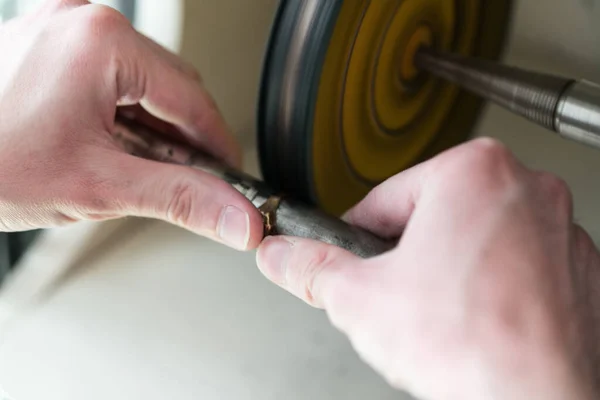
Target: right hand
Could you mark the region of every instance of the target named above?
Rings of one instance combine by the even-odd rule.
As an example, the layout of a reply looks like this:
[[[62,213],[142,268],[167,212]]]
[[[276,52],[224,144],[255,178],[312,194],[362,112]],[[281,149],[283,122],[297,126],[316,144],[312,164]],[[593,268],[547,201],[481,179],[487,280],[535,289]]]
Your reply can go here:
[[[292,238],[269,238],[259,247],[258,265],[269,279],[312,305],[326,310],[333,324],[346,333],[360,355],[394,385],[427,400],[464,399],[469,400],[596,399],[599,377],[600,257],[588,235],[573,222],[571,196],[566,185],[553,175],[527,170],[501,145],[489,139],[479,139],[456,148],[394,177],[372,191],[365,200],[347,214],[347,220],[385,237],[402,237],[397,248],[387,254],[368,260],[362,260],[338,248],[315,242]]]

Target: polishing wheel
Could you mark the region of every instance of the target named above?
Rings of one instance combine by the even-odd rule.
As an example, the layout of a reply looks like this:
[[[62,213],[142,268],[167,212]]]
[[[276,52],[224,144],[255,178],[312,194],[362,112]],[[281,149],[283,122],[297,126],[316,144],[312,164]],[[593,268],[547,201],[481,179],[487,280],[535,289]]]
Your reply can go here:
[[[444,83],[419,72],[414,65],[414,54],[423,46],[465,55],[495,59],[501,54],[510,19],[511,0],[285,0],[280,3],[270,41],[264,68],[258,114],[261,168],[266,181],[282,192],[289,193],[319,206],[330,213],[339,215],[365,196],[371,188],[393,175],[469,138],[482,106],[482,101],[450,84]]]

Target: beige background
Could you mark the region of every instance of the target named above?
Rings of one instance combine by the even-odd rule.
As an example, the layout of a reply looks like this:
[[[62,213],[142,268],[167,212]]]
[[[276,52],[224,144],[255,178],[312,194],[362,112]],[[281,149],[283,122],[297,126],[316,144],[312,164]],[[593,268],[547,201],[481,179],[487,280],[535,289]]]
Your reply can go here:
[[[0,348],[0,383],[15,400],[126,399],[294,399],[403,399],[358,359],[345,339],[330,327],[324,314],[307,307],[266,282],[255,269],[253,254],[238,254],[176,228],[153,222],[132,221],[120,226],[118,232],[77,263],[68,278],[39,305],[20,313],[10,324]],[[256,172],[256,156],[252,142],[259,71],[275,0],[189,0],[186,6],[183,54],[200,68],[208,84],[235,130],[248,142],[247,169]],[[597,13],[597,3],[574,0],[544,0],[522,0],[517,10],[512,45],[506,59],[510,62],[543,70],[579,75],[600,81]],[[477,132],[503,139],[528,165],[558,173],[571,184],[575,197],[577,216],[598,241],[600,237],[600,190],[595,183],[600,167],[600,152],[558,139],[501,110],[491,106]]]
[[[187,0],[185,11],[185,30],[181,53],[198,68],[235,133],[247,145],[253,145],[255,130],[256,102],[258,97],[259,81],[267,38],[269,34],[278,0],[227,0],[223,1],[207,0]]]

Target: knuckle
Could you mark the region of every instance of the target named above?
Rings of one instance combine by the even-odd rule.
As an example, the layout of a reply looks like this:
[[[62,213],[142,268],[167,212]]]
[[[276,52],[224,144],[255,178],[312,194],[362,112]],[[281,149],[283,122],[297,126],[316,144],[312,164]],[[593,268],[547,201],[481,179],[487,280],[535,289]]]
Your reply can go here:
[[[542,178],[543,186],[549,198],[559,208],[565,210],[571,210],[573,203],[573,198],[572,193],[567,183],[562,179],[555,175],[548,173],[543,173]]]
[[[113,59],[114,55],[118,53],[127,37],[126,29],[132,28],[129,22],[122,14],[110,7],[97,4],[90,4],[76,9],[71,16],[74,21],[64,39],[68,44],[68,57],[78,70],[88,70],[90,63],[101,64]]]
[[[333,267],[335,261],[328,249],[324,248],[319,248],[316,252],[305,264],[305,268],[302,271],[303,279],[300,281],[305,283],[302,289],[302,296],[310,305],[317,305],[314,294],[316,290],[319,290],[318,285],[318,277],[320,277],[322,271],[327,270]],[[303,253],[301,250],[296,253]]]
[[[468,167],[473,168],[493,169],[504,166],[513,166],[516,160],[511,151],[503,144],[496,139],[488,138],[479,138],[472,141],[466,157]]]
[[[108,6],[97,4],[93,4],[80,8],[80,14],[78,19],[79,25],[83,39],[92,40],[98,40],[105,39],[107,35],[119,32],[126,28],[131,27],[131,25],[125,16],[118,11]]]
[[[196,195],[196,191],[191,182],[183,181],[176,184],[172,187],[171,192],[168,197],[169,199],[166,210],[166,216],[168,220],[180,225],[188,225],[193,214],[194,202]]]
[[[118,27],[129,26],[130,24],[126,17],[120,12],[111,7],[100,4],[92,4],[87,7],[88,13],[88,22],[102,28],[112,29]]]
[[[510,150],[500,142],[491,138],[478,138],[467,144],[461,153],[457,153],[451,164],[440,169],[445,180],[459,182],[459,187],[467,186],[486,193],[496,193],[511,192],[522,187],[522,175],[519,162]]]

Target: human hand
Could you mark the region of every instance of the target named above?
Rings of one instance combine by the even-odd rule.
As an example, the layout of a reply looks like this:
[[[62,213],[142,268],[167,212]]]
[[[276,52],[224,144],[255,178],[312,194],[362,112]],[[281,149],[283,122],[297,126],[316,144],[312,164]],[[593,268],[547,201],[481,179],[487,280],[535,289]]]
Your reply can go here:
[[[187,141],[236,166],[240,163],[240,151],[211,96],[207,93],[196,71],[175,55],[135,31],[126,18],[113,9],[81,0],[48,0],[38,11],[0,26],[0,152],[0,231],[17,231],[56,226],[82,220],[100,220],[130,216],[162,219],[240,249],[255,248],[262,238],[262,221],[259,213],[243,196],[224,182],[207,174],[184,167],[148,161],[125,154],[111,139],[116,114],[126,106],[127,115],[134,113],[140,121],[160,127],[165,133]]]
[[[332,323],[348,336],[357,352],[395,387],[407,390],[417,397],[430,400],[455,399],[598,399],[598,338],[600,259],[596,248],[586,233],[573,223],[571,198],[567,186],[553,175],[527,170],[504,147],[489,139],[479,139],[454,149],[394,177],[375,189],[345,217],[348,221],[386,237],[402,237],[397,248],[377,258],[362,260],[340,249],[306,240],[287,238],[269,238],[260,246],[257,259],[260,268],[269,279],[312,305],[326,310]]]

